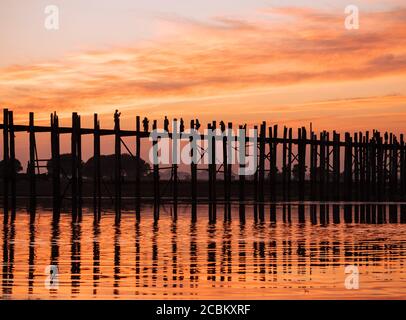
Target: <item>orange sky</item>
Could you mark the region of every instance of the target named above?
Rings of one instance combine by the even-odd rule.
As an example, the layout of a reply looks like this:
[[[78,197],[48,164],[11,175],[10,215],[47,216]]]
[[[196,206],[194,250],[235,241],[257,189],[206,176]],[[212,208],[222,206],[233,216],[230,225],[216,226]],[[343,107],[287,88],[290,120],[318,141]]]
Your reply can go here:
[[[27,123],[29,111],[36,111],[36,122],[49,122],[49,113],[55,109],[59,114],[62,124],[70,125],[70,112],[76,111],[83,115],[85,125],[91,125],[94,111],[102,115],[102,127],[112,127],[112,114],[116,108],[122,111],[123,127],[133,128],[136,114],[160,119],[165,115],[188,119],[197,117],[203,122],[215,119],[251,124],[263,121],[296,127],[312,123],[316,131],[321,129],[356,130],[376,129],[404,132],[406,119],[406,8],[394,0],[395,5],[379,9],[360,10],[360,30],[348,30],[344,28],[344,4],[329,10],[317,7],[285,7],[263,6],[236,14],[219,13],[206,19],[197,19],[176,15],[163,15],[154,20],[154,33],[140,40],[129,41],[100,48],[67,51],[50,58],[17,60],[0,66],[0,105],[14,110],[17,123]]]

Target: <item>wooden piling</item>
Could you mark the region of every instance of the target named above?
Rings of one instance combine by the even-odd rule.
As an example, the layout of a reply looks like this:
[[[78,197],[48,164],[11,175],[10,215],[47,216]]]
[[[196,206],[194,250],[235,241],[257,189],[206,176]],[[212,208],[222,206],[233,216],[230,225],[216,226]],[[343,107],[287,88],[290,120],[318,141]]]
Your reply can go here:
[[[319,199],[322,201],[326,199],[324,197],[326,189],[325,182],[326,161],[326,149],[325,136],[325,132],[320,132],[320,155],[319,153],[320,161],[320,165],[318,169],[319,181]]]
[[[330,148],[330,137],[329,132],[325,132],[325,148],[326,158],[325,163],[326,167],[325,174],[325,181],[326,189],[329,191],[325,193],[325,195],[324,199],[326,200],[330,200],[330,193],[331,187],[330,183],[331,177],[331,172],[330,167],[331,169],[330,158],[331,153]],[[328,215],[327,218],[328,220]]]
[[[340,134],[339,134],[335,132],[333,134],[334,147],[333,145],[333,166],[334,192],[335,196],[334,198],[337,202],[340,198],[340,160],[341,162],[340,155]]]
[[[77,128],[77,115],[75,111],[72,115],[72,122],[71,145],[71,171],[72,169],[71,176],[71,188],[72,210],[72,218],[76,222],[78,213],[77,206],[77,187],[78,183],[77,170],[77,133],[78,135]]]
[[[178,149],[180,145],[176,142],[176,139],[180,138],[181,135],[183,131],[183,125],[177,126],[177,123],[172,129],[172,158],[171,175],[172,191],[173,213],[173,217],[176,221],[177,217],[177,213],[178,193],[178,161],[179,163],[178,154],[179,150]],[[170,129],[166,128],[164,129],[170,131],[168,130]]]
[[[277,143],[278,133],[278,126],[274,124],[273,128],[269,126],[269,134],[270,162],[270,180],[269,178],[270,186],[270,200],[272,201],[276,201],[277,197],[277,190],[276,186],[277,182],[277,147],[278,141]]]
[[[385,173],[384,162],[383,158],[384,158],[383,144],[382,137],[381,137],[379,132],[375,132],[375,136],[377,147],[376,158],[377,156],[376,164],[377,162],[377,192],[378,198],[383,198],[384,192],[385,192],[384,187],[384,181]]]
[[[59,128],[59,122],[58,117],[55,112],[54,114],[51,114],[51,157],[52,173],[53,205],[53,217],[55,220],[59,219],[60,213],[60,179],[61,168],[60,165],[60,151]]]
[[[136,167],[135,188],[136,212],[136,218],[138,222],[140,219],[141,197],[141,139],[140,135],[141,129],[140,116],[137,116],[136,119]]]
[[[258,157],[254,160],[256,161],[256,165],[257,171],[256,169],[253,178],[253,205],[254,217],[255,221],[257,220],[258,216]],[[259,127],[255,126],[254,127],[255,132],[258,132],[258,128]],[[258,144],[254,146],[252,147],[258,149]],[[262,218],[261,221],[263,220]]]
[[[284,126],[283,134],[282,153],[282,183],[283,197],[283,201],[287,201],[287,138],[288,130],[286,126]]]
[[[115,177],[114,181],[115,193],[115,202],[114,200],[116,219],[117,219],[121,216],[121,185],[122,181],[121,176],[121,147],[120,124],[120,120],[119,115],[116,111],[114,118],[115,143]]]
[[[359,189],[360,179],[359,160],[359,154],[360,150],[359,146],[360,144],[358,138],[358,134],[356,131],[354,134],[354,144],[353,148],[354,156],[354,185],[355,195],[355,199],[358,200],[360,199]]]
[[[233,125],[230,121],[228,124],[228,130],[229,135],[227,138],[227,154],[229,155],[227,159],[227,189],[227,209],[229,217],[230,220],[231,218],[231,195],[232,175],[232,155],[234,151],[233,149],[232,140],[232,129]]]
[[[268,127],[269,143],[269,176],[268,174],[269,180],[269,198],[270,202],[271,202],[275,201],[276,197],[276,192],[274,182],[274,172],[273,153],[273,146],[274,148],[273,139],[273,134],[272,127]]]
[[[365,151],[364,144],[364,138],[363,134],[359,131],[359,144],[360,142],[359,151],[359,198],[360,200],[364,200],[364,194],[365,174],[365,156],[364,149]],[[364,210],[363,207],[361,207],[361,210]]]
[[[399,161],[400,173],[400,193],[399,195],[401,200],[405,200],[406,192],[406,152],[404,139],[404,135],[400,133],[400,157]]]
[[[298,159],[299,181],[298,180],[299,188],[298,186],[299,193],[299,199],[300,201],[304,201],[305,197],[305,184],[306,162],[306,141],[307,137],[306,130],[303,126],[298,132]]]
[[[213,176],[212,153],[212,140],[211,135],[210,133],[212,129],[212,125],[211,124],[207,124],[207,129],[208,133],[207,140],[208,138],[207,144],[208,150],[205,151],[208,152],[209,165],[208,163],[208,198],[209,214],[209,218],[210,222],[212,220],[212,216],[213,188],[213,180],[212,182]]]
[[[191,162],[191,191],[192,211],[192,221],[196,221],[196,215],[197,193],[197,151],[196,149],[192,147],[194,144],[192,134],[189,139],[190,145],[191,143],[191,153],[190,153],[192,161]],[[191,120],[190,127],[192,131],[195,130],[195,124],[194,120]]]
[[[344,182],[345,188],[346,200],[351,200],[352,188],[352,145],[351,140],[350,133],[346,132],[345,135],[345,145],[344,166]]]
[[[289,128],[288,135],[289,133],[288,152],[288,158],[287,177],[287,198],[290,199],[291,197],[291,192],[292,182],[291,184],[292,178],[292,164],[293,148],[293,132],[292,128]]]
[[[154,200],[154,219],[156,222],[159,218],[160,195],[160,190],[159,185],[160,181],[159,170],[159,165],[160,164],[157,163],[153,164],[153,171],[154,191],[154,196],[153,194]],[[157,130],[157,122],[158,121],[154,120],[153,125],[153,130]],[[153,148],[157,147],[158,142],[159,141],[153,141]]]
[[[11,219],[13,220],[15,219],[16,211],[16,174],[17,174],[16,170],[15,145],[15,134],[14,130],[13,111],[9,111],[8,113],[9,117],[9,138],[10,142],[9,143],[10,150],[9,162],[11,166],[10,167],[10,181],[11,201]]]
[[[179,183],[178,174],[178,166],[177,164],[173,164],[172,169],[173,170],[172,181],[173,200],[173,204],[175,209],[174,212],[176,215],[176,209],[178,201],[178,181]]]
[[[310,132],[310,180],[311,200],[314,200],[313,201],[317,199],[317,193],[316,189],[317,183],[317,146],[316,135],[312,132]]]
[[[264,197],[265,189],[264,191],[265,169],[265,150],[266,142],[265,144],[266,134],[266,123],[264,120],[260,127],[259,146],[259,156],[258,179],[258,195],[257,199],[259,203],[259,216],[261,221],[265,220],[264,219]]]
[[[265,168],[265,149],[266,127],[266,122],[264,121],[260,127],[259,154],[259,175],[258,180],[259,186],[258,184],[259,189],[258,200],[260,203],[264,202],[264,190]]]
[[[222,141],[223,165],[223,189],[224,211],[224,220],[228,222],[231,218],[231,212],[227,209],[229,209],[229,200],[230,202],[229,193],[229,181],[228,177],[229,173],[228,172],[229,168],[228,161],[229,163],[228,154],[228,143],[232,143],[230,142],[232,141],[228,142],[227,130],[225,130],[221,133],[223,134]]]
[[[214,135],[211,139],[210,143],[212,144],[212,149],[211,147],[212,153],[211,157],[212,165],[212,178],[211,182],[212,184],[211,188],[212,194],[211,198],[212,202],[212,221],[214,222],[216,219],[216,203],[217,199],[216,192],[216,188],[217,180],[216,176],[217,172],[216,159],[216,121],[212,121],[212,129],[214,133]]]
[[[240,172],[239,177],[239,209],[240,221],[245,221],[245,175]],[[244,136],[240,137],[239,136],[240,141],[239,150],[239,164],[240,170],[244,170],[245,164],[246,142],[246,132],[241,130],[243,130],[243,126],[239,126],[240,133],[244,132]]]
[[[395,135],[390,134],[392,135],[391,142],[391,155],[390,160],[391,164],[390,169],[390,190],[391,200],[394,201],[396,200],[396,194],[398,183],[398,171],[399,167],[398,160],[398,142]]]
[[[36,202],[36,181],[35,172],[36,162],[35,155],[36,143],[35,139],[34,118],[34,113],[30,111],[29,116],[29,159],[28,170],[30,191],[29,210],[32,216],[35,212]]]
[[[9,117],[8,113],[9,113],[8,109],[4,109],[3,112],[3,202],[4,214],[5,220],[8,216],[9,206],[8,207],[9,201],[9,154],[10,156],[9,149]]]
[[[376,161],[376,140],[373,136],[369,144],[370,148],[370,162],[369,162],[371,170],[371,177],[369,191],[370,196],[374,199],[378,198],[377,197],[377,186],[376,179],[377,181]]]
[[[95,219],[97,221],[99,221],[101,217],[101,173],[100,152],[101,154],[100,145],[100,125],[97,114],[94,114],[94,134],[93,138],[94,138],[93,144],[94,148],[93,157],[93,166],[94,164],[93,173],[93,200]]]
[[[78,208],[77,206],[79,220],[82,216],[83,196],[83,184],[82,163],[82,146],[81,125],[81,119],[79,115],[77,118],[77,132],[78,130],[77,137],[77,165],[78,185],[77,189],[78,195],[78,202],[77,200]]]

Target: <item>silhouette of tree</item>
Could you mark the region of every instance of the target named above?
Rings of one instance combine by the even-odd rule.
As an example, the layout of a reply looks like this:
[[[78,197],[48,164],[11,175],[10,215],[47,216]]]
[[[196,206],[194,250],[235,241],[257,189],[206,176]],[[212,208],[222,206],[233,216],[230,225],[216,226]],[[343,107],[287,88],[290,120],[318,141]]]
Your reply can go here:
[[[72,158],[71,154],[61,154],[60,157],[60,163],[61,171],[61,175],[64,175],[71,176],[72,172]],[[50,175],[52,174],[52,160],[48,160],[46,166],[47,170],[47,174]],[[83,160],[82,162],[82,166],[84,164]]]
[[[292,171],[292,177],[294,181],[299,181],[300,169],[299,171],[299,166],[297,163],[293,166]],[[307,166],[305,166],[304,171],[305,169],[305,174],[307,171]]]
[[[11,167],[12,168],[14,167],[15,173],[19,173],[23,169],[21,163],[18,159],[15,159],[14,162],[14,166],[10,163],[9,164]],[[4,160],[1,160],[0,163],[0,176],[3,176],[4,168]]]
[[[123,175],[129,178],[135,178],[137,170],[137,159],[129,154],[121,154],[121,161],[122,175]],[[109,155],[100,155],[100,162],[101,172],[102,176],[107,176],[113,178],[114,174],[114,170],[112,170],[115,165],[115,154]],[[88,177],[93,177],[94,163],[94,159],[92,156],[84,165],[83,169],[84,175]],[[145,161],[141,158],[140,168],[141,176],[145,176],[149,173],[150,169],[150,165]]]
[[[131,178],[135,178],[136,174],[137,163],[137,159],[128,154],[122,154],[121,157],[122,175]],[[115,154],[109,155],[101,155],[100,158],[101,175],[107,177],[114,178]],[[71,176],[72,172],[72,159],[71,154],[62,154],[60,157],[61,175]],[[92,156],[85,164],[82,160],[82,168],[83,176],[89,178],[93,178],[94,166],[94,159]],[[144,176],[148,174],[150,170],[150,165],[142,159],[140,165],[141,171],[141,176]],[[52,162],[51,160],[47,162],[47,172],[49,175],[52,174]]]
[[[275,175],[276,173],[276,178],[279,182],[279,178],[281,177],[281,172],[279,172],[279,168],[276,166],[277,167],[273,168],[272,173],[273,174]],[[269,180],[271,176],[271,172],[269,170],[268,173],[266,176],[267,179]]]

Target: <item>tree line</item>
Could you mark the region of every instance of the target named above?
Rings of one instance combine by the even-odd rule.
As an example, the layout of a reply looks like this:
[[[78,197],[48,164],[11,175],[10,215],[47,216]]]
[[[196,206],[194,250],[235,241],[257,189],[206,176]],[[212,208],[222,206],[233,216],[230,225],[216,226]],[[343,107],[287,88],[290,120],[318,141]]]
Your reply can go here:
[[[122,154],[121,159],[122,175],[129,178],[135,178],[137,170],[137,158],[132,156],[129,154]],[[103,177],[114,178],[115,154],[111,154],[109,155],[100,155],[100,163],[101,173]],[[60,157],[60,161],[61,175],[69,178],[72,174],[72,159],[71,154],[62,154]],[[89,178],[93,177],[94,163],[94,157],[92,157],[85,162],[82,161],[82,166],[83,176]],[[147,162],[141,158],[140,161],[140,168],[141,176],[146,176],[150,174],[151,168]],[[21,163],[18,159],[15,159],[14,164],[10,166],[14,169],[15,173],[20,173],[23,169]],[[48,160],[46,164],[47,175],[52,175],[52,161]],[[2,176],[4,172],[4,159],[0,163],[0,176]]]

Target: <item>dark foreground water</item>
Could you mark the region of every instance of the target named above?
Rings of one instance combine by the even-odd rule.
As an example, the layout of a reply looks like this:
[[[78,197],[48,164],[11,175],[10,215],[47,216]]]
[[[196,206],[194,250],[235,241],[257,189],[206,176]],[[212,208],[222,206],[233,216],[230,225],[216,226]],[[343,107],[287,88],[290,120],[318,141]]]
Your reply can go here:
[[[198,206],[196,223],[192,223],[190,217],[191,206],[179,206],[176,221],[169,206],[161,208],[159,222],[154,222],[151,207],[143,207],[141,221],[137,223],[133,211],[123,212],[120,222],[116,222],[113,212],[104,212],[100,222],[95,224],[92,211],[84,211],[82,222],[72,223],[69,213],[62,213],[59,223],[53,223],[51,211],[38,209],[35,220],[30,222],[30,215],[24,210],[18,211],[15,222],[0,222],[0,256],[2,260],[1,295],[3,299],[247,299],[285,299],[339,298],[350,299],[373,298],[404,299],[406,295],[406,230],[404,205],[336,205],[308,204],[304,206],[279,204],[271,210],[269,205],[265,206],[265,221],[255,221],[252,206],[247,205],[245,222],[240,221],[238,205],[232,207],[232,221],[224,222],[221,206],[217,209],[217,223],[207,223],[208,210],[206,206]],[[358,267],[358,289],[347,289],[356,286],[356,268],[350,266]]]

